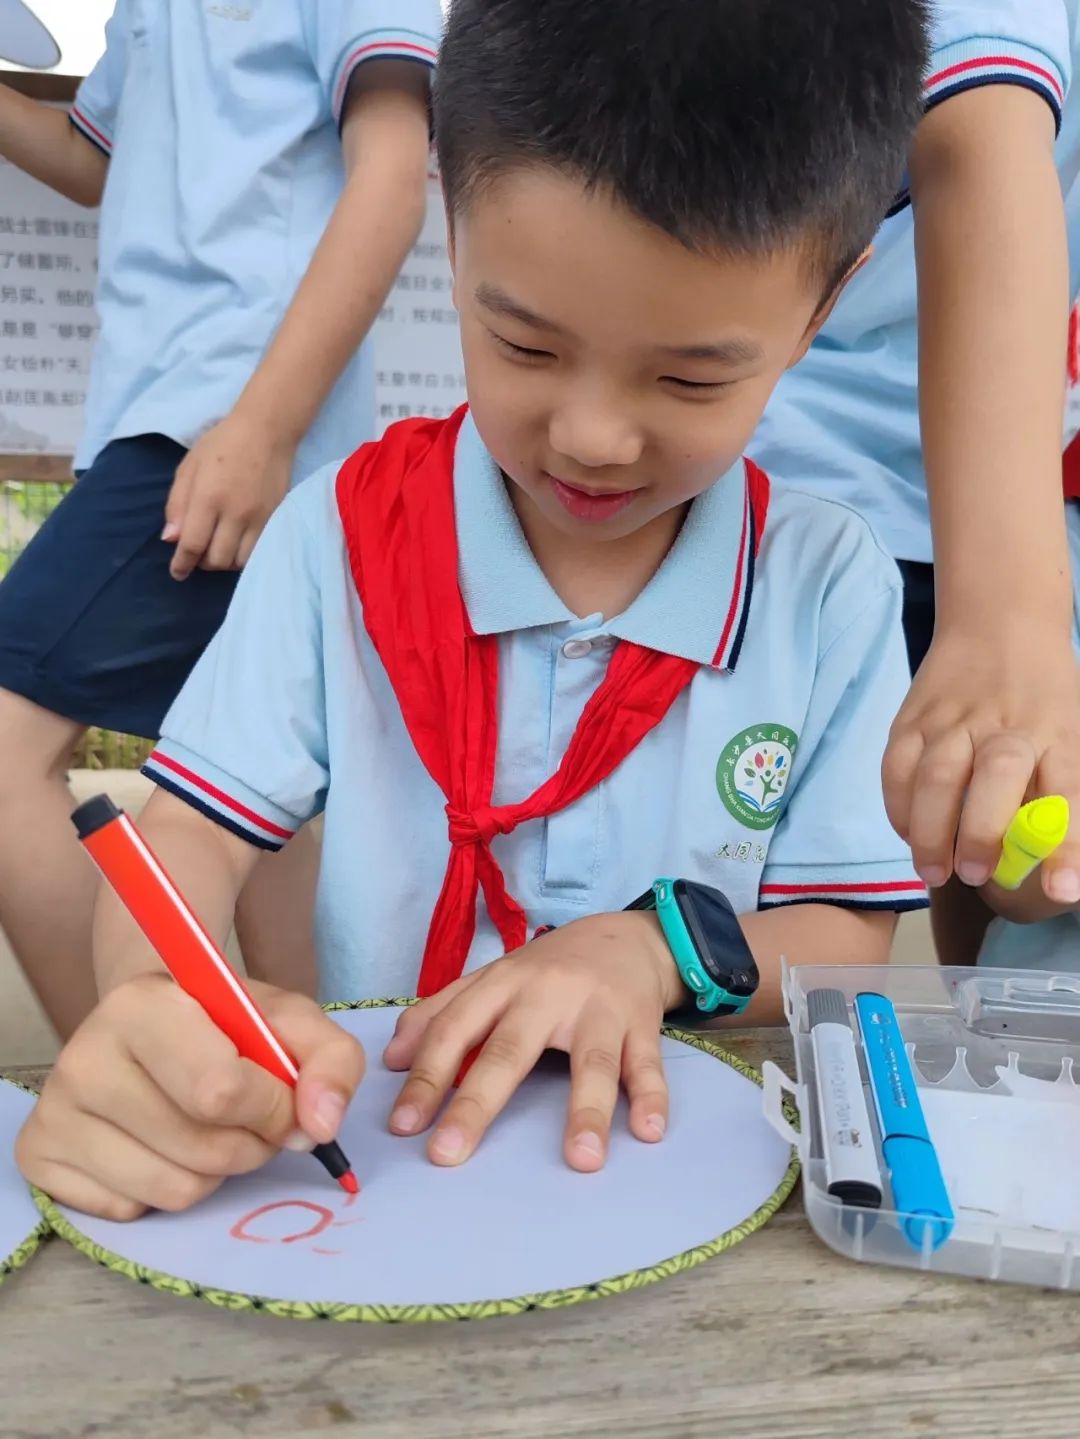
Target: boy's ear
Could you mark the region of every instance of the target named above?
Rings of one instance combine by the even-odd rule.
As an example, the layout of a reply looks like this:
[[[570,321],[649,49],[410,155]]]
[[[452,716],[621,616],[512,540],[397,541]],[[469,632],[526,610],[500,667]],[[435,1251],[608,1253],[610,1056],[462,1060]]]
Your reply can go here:
[[[787,368],[791,368],[803,358],[822,327],[828,319],[845,288],[854,276],[869,260],[873,253],[873,246],[869,245],[849,268],[815,312],[802,337],[796,351],[789,362]]]

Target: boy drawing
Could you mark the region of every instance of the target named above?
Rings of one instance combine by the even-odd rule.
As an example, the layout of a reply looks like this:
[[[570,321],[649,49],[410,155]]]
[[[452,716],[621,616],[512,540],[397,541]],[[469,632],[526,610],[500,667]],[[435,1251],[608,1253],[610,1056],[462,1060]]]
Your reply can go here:
[[[735,916],[714,959],[750,950],[762,980],[748,1013],[760,1023],[778,1018],[780,955],[806,962],[884,962],[898,910],[924,903],[923,887],[885,816],[877,771],[889,723],[907,685],[896,569],[850,510],[772,487],[741,453],[780,374],[800,357],[867,244],[896,185],[917,112],[924,55],[924,8],[910,0],[843,0],[822,10],[795,0],[629,0],[612,7],[567,0],[460,0],[451,11],[436,94],[437,139],[449,214],[470,408],[446,422],[407,422],[297,489],[271,522],[242,578],[230,615],[171,712],[148,771],[160,786],[143,818],[148,838],[215,936],[225,934],[247,873],[317,811],[326,816],[317,931],[324,994],[410,993],[430,996],[404,1016],[384,1061],[408,1074],[390,1125],[411,1134],[431,1124],[468,1050],[487,1043],[431,1135],[434,1162],[461,1163],[547,1046],[570,1052],[572,1078],[564,1157],[582,1171],[602,1165],[620,1081],[639,1140],[661,1140],[668,1116],[658,1025],[692,997],[655,912],[625,909],[661,875],[724,893]],[[258,993],[303,1068],[295,1097],[237,1056],[168,979],[110,896],[101,896],[94,935],[101,1003],[63,1054],[17,1150],[25,1174],[71,1204],[119,1217],[188,1205],[285,1144],[305,1147],[333,1136],[363,1071],[361,1051],[307,1000],[262,986]]]

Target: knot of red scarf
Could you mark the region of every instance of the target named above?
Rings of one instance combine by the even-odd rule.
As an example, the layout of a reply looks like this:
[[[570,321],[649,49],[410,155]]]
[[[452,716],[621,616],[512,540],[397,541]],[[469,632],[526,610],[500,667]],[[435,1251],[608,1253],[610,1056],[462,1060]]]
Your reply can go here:
[[[498,637],[474,634],[459,587],[453,477],[456,440],[466,412],[463,407],[446,421],[411,419],[390,426],[381,441],[361,447],[338,472],[336,495],[348,556],[366,627],[388,675],[417,754],[446,799],[451,853],[430,925],[417,988],[419,995],[433,994],[462,974],[475,929],[477,892],[482,888],[488,911],[507,950],[521,946],[528,936],[524,911],[508,892],[490,843],[495,836],[565,808],[606,779],[667,712],[698,670],[697,662],[620,642],[603,680],[586,705],[559,768],[533,794],[515,804],[492,807],[498,738]]]
[[[505,833],[514,827],[511,822],[508,828],[502,809],[482,804],[470,812],[465,812],[448,803],[445,808],[448,820],[448,831],[451,845],[457,846],[477,843],[488,844],[498,834]]]

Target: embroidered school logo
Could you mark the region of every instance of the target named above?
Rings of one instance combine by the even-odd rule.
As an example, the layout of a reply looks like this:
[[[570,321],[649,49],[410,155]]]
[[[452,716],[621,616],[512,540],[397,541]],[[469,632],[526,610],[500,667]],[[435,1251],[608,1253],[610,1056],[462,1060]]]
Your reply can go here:
[[[721,752],[716,769],[716,784],[721,799],[728,811],[747,828],[762,830],[772,827],[779,817],[798,740],[793,731],[781,725],[767,724],[748,728],[735,736]]]

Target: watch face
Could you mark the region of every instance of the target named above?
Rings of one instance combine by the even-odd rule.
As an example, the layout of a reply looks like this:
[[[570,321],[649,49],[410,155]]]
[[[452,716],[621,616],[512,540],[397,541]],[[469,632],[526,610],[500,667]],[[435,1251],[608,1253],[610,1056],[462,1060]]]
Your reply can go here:
[[[683,917],[703,964],[715,982],[734,996],[749,996],[755,993],[759,983],[759,975],[747,942],[732,908],[722,895],[706,886],[679,881],[675,887]]]

